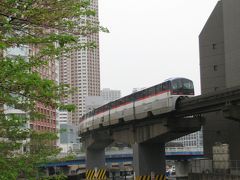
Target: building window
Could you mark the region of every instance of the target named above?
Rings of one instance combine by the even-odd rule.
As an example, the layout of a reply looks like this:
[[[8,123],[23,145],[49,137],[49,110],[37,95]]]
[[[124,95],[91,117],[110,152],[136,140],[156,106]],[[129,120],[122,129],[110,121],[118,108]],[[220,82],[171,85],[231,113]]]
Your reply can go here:
[[[212,45],[212,49],[216,49],[216,44],[214,42]]]
[[[214,65],[213,68],[214,71],[217,71],[218,70],[218,66],[216,65]]]

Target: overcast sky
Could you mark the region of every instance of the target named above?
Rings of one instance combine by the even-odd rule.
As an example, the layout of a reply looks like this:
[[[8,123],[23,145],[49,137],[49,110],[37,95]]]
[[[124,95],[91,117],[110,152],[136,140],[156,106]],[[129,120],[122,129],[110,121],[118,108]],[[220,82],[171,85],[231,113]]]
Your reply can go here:
[[[196,94],[200,93],[199,49],[198,42],[198,36],[218,0],[99,0],[99,18],[101,25],[108,27],[110,33],[106,34],[100,33],[101,88],[108,88],[121,90],[123,96],[131,93],[133,88],[138,87],[149,87],[159,83],[170,77],[185,77],[193,80],[195,85]]]

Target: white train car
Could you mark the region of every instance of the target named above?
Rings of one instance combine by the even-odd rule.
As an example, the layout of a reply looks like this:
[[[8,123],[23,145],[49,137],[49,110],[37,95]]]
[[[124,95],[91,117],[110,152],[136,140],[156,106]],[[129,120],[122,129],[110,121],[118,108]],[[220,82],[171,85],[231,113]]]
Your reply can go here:
[[[106,104],[98,108],[94,111],[95,116],[94,121],[94,127],[97,128],[101,126],[106,126],[110,125],[110,121],[109,116],[110,118],[109,110],[110,104],[108,104],[110,103]]]
[[[122,121],[129,121],[141,119],[148,117],[166,113],[170,112],[175,110],[179,100],[183,97],[189,97],[194,96],[194,90],[193,83],[191,80],[184,78],[171,78],[159,84],[135,93],[129,95],[109,103],[98,108],[88,113],[81,118],[80,127],[80,132],[86,132],[89,130],[96,129],[102,126],[115,125]]]
[[[80,133],[84,133],[90,130],[93,130],[94,125],[93,127],[94,119],[94,115],[92,115],[92,112],[90,112],[81,117],[80,121],[80,125],[79,129]]]
[[[128,95],[115,101],[111,103],[110,108],[110,123],[111,125],[119,123],[119,121],[128,121],[134,119],[134,103],[132,95]]]

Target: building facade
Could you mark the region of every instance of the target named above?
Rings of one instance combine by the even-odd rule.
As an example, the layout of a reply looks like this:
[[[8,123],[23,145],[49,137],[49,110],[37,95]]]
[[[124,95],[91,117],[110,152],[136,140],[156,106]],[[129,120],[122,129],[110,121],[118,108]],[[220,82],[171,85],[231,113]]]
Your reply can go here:
[[[199,36],[200,56],[201,89],[203,94],[216,91],[222,89],[240,85],[240,49],[240,0],[222,0],[218,2],[202,30]],[[205,116],[206,122],[203,127],[204,149],[204,154],[211,158],[212,158],[212,147],[217,143],[229,143],[230,158],[236,160],[240,160],[240,146],[239,142],[240,132],[239,122],[223,118],[222,112],[215,112],[213,113],[209,113]]]
[[[28,126],[32,129],[39,131],[48,131],[55,132],[56,130],[58,117],[58,113],[55,107],[46,106],[40,103],[36,103],[36,108],[39,112],[45,116],[44,118],[36,121],[32,121],[26,126]],[[37,71],[40,75],[43,78],[52,80],[56,82],[57,83],[59,83],[59,65],[58,61],[54,59],[55,60],[48,61],[50,62],[46,65],[37,69],[33,69],[33,71]],[[34,55],[38,50],[35,46],[23,46],[12,48],[10,48],[7,50],[5,55],[9,57],[21,56],[27,60],[30,55]],[[6,113],[16,114],[23,113],[22,111],[8,107],[6,105],[5,110],[6,108]]]
[[[103,88],[101,91],[101,96],[103,97],[104,103],[107,103],[115,100],[120,98],[121,96],[121,91],[119,90],[112,90],[109,88]]]
[[[59,116],[58,111],[56,108],[57,107],[47,106],[39,102],[38,103],[37,101],[36,106],[37,111],[44,115],[44,118],[39,120],[30,122],[30,128],[39,131],[43,131],[56,132],[58,124],[58,120]],[[50,59],[47,64],[38,68],[32,70],[38,72],[43,79],[47,79],[55,81],[56,84],[59,84],[59,61],[55,59]],[[39,50],[37,46],[31,45],[30,47],[29,45],[29,50],[28,55],[30,56],[34,56]]]
[[[72,89],[73,87],[74,91],[68,98],[63,99],[63,102],[67,104],[72,104],[76,105],[76,110],[68,115],[68,122],[76,125],[79,123],[79,119],[86,111],[86,96],[100,96],[100,74],[99,41],[99,33],[89,35],[85,36],[79,36],[79,43],[83,43],[96,42],[97,47],[93,49],[89,49],[87,48],[83,49],[75,50],[66,55],[61,58],[60,63],[60,82],[65,84],[69,84]],[[96,11],[96,16],[85,18],[85,20],[98,24],[98,0],[91,0],[91,8]]]

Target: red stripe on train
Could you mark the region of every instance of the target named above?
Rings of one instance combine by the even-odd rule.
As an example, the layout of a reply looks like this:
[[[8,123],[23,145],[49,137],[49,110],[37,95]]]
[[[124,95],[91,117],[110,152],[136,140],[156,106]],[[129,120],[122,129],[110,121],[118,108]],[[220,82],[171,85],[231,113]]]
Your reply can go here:
[[[135,102],[139,101],[152,97],[157,96],[161,94],[167,93],[168,92],[172,92],[170,90],[166,90],[161,92],[160,92],[156,94],[147,96],[139,99],[136,99]],[[120,107],[123,106],[127,105],[128,104],[133,103],[131,102],[127,102],[118,106],[112,107],[110,110],[115,109]],[[103,113],[109,111],[109,110],[104,110],[106,111],[102,111],[95,114],[96,115],[98,115]]]

